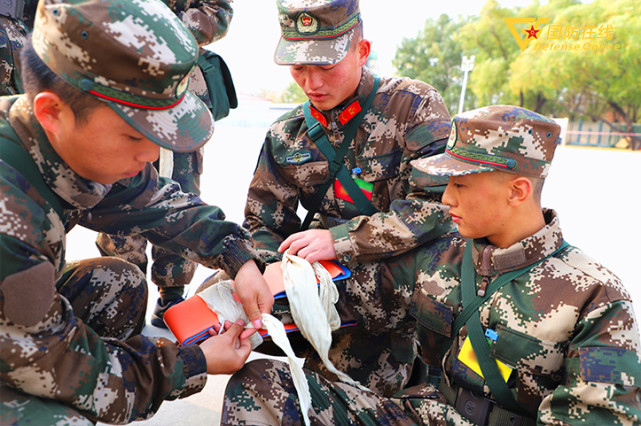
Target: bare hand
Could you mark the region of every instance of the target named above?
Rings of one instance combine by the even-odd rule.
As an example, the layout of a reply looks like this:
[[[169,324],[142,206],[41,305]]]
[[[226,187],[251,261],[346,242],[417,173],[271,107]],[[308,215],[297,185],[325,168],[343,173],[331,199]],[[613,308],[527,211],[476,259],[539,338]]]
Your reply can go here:
[[[231,374],[242,368],[251,352],[251,345],[248,339],[240,339],[241,334],[244,329],[244,324],[242,320],[238,320],[234,325],[227,321],[225,325],[225,331],[221,334],[216,335],[215,329],[210,329],[210,334],[214,336],[207,339],[200,344],[207,362],[207,374]]]
[[[240,300],[244,310],[250,319],[256,330],[262,328],[261,313],[271,313],[271,309],[274,302],[273,296],[263,276],[254,261],[250,260],[241,266],[234,280],[234,289]]]
[[[329,230],[319,229],[313,229],[296,233],[291,235],[281,243],[278,249],[281,253],[289,249],[289,254],[295,255],[304,259],[311,263],[321,260],[329,260],[336,259],[336,254],[333,239]]]

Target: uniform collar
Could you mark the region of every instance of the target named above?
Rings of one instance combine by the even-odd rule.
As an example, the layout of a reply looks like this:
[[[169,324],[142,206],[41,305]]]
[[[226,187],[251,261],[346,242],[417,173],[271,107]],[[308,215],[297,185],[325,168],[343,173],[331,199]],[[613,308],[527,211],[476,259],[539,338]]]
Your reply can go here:
[[[366,67],[362,67],[362,74],[360,82],[355,95],[347,99],[331,110],[327,111],[321,111],[315,108],[310,101],[310,107],[311,115],[319,121],[324,127],[329,128],[335,122],[338,128],[343,128],[356,115],[361,111],[361,106],[365,104],[369,95],[374,87],[374,74]]]
[[[546,225],[533,235],[512,245],[508,248],[502,249],[489,244],[485,239],[474,240],[472,255],[476,271],[479,275],[490,276],[501,274],[528,266],[550,255],[562,245],[563,238],[556,212],[550,209],[542,209]]]
[[[9,111],[9,118],[10,124],[20,139],[23,145],[33,158],[46,184],[61,198],[75,208],[84,209],[92,208],[103,199],[112,185],[105,185],[85,179],[74,172],[60,157],[52,147],[44,131],[35,117],[25,95],[16,98]]]

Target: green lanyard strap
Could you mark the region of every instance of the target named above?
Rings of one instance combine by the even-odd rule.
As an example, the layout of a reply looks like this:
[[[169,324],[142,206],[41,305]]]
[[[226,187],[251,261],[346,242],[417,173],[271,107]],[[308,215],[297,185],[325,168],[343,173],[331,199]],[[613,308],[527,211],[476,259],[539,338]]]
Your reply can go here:
[[[327,191],[333,183],[335,176],[339,180],[362,214],[371,215],[378,211],[359,188],[344,165],[343,160],[362,120],[369,109],[380,84],[380,77],[375,77],[374,86],[361,110],[345,127],[343,140],[337,151],[333,149],[320,123],[311,115],[309,101],[303,105],[304,116],[308,127],[308,135],[317,146],[321,152],[329,160],[329,176],[328,180],[317,193],[302,225],[300,230],[307,230]]]
[[[467,242],[462,262],[461,283],[463,310],[454,323],[449,343],[443,352],[450,348],[452,343],[462,326],[466,325],[472,346],[484,377],[493,395],[502,407],[518,413],[523,411],[516,402],[507,384],[502,378],[495,360],[491,356],[480,319],[479,307],[490,298],[492,294],[511,281],[539,265],[548,258],[553,256],[569,246],[568,242],[563,241],[562,245],[552,253],[539,261],[523,268],[500,275],[488,285],[485,296],[476,296],[475,272],[472,257],[472,239]]]

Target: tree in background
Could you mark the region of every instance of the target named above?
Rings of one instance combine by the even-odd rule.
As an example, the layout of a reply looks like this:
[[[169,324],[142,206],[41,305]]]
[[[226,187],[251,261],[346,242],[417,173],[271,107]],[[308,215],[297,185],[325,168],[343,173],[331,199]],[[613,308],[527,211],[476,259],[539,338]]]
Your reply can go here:
[[[399,71],[400,75],[423,81],[435,87],[440,93],[449,109],[450,114],[454,114],[457,110],[461,90],[462,80],[461,64],[462,50],[460,45],[453,38],[466,22],[462,17],[455,20],[444,14],[436,20],[430,19],[426,21],[423,29],[415,39],[404,38],[396,53],[393,63],[394,67]],[[466,96],[466,105],[474,104],[473,94],[469,92]]]
[[[519,51],[511,65],[509,72],[506,76],[510,88],[513,95],[518,97],[520,105],[547,115],[558,116],[567,116],[572,120],[576,119],[574,103],[578,100],[567,91],[566,85],[560,83],[560,75],[567,72],[568,58],[564,57],[568,52],[556,52],[564,55],[557,55],[552,51],[536,50],[536,44],[531,42],[525,52]],[[559,21],[558,16],[564,13],[572,13],[582,6],[577,0],[555,0],[544,6],[539,6],[538,1],[517,12],[518,16],[537,17],[546,17],[551,19],[543,28],[548,28]],[[563,99],[568,101],[563,108],[559,101]],[[581,77],[575,72],[576,77]]]
[[[475,95],[480,106],[492,104],[513,104],[520,105],[518,97],[514,97],[509,87],[508,77],[510,65],[521,51],[504,20],[515,16],[515,10],[501,7],[496,0],[488,0],[482,8],[480,17],[475,17],[462,27],[456,37],[457,42],[466,55],[475,54],[474,70],[470,73],[469,88]]]
[[[550,101],[546,109],[542,112],[559,116],[567,116],[573,120],[584,118],[602,122],[615,131],[634,134],[634,123],[640,119],[641,107],[641,9],[638,0],[598,0],[590,4],[576,4],[570,7],[558,8],[550,13],[554,16],[548,24],[580,29],[578,39],[561,41],[561,45],[580,45],[580,50],[543,51],[535,49],[535,45],[531,43],[523,54],[511,65],[510,84],[514,91],[527,91],[536,90],[544,94]],[[599,49],[586,51],[585,46],[593,46],[604,42],[620,48],[615,51]],[[641,149],[641,138],[633,137],[628,140],[632,149]],[[611,35],[612,39],[602,38],[589,38],[590,35]]]
[[[278,102],[287,103],[293,103],[297,104],[305,102],[308,98],[303,91],[298,85],[295,81],[291,81],[287,88],[285,90],[279,97]]]
[[[515,104],[547,115],[601,121],[616,131],[634,133],[633,125],[641,117],[641,3],[637,0],[596,0],[588,5],[575,0],[551,0],[543,6],[536,1],[524,8],[504,8],[495,0],[487,0],[479,16],[471,16],[455,22],[443,15],[436,21],[428,20],[416,39],[404,39],[396,54],[394,65],[401,75],[426,81],[438,89],[452,109],[460,95],[461,84],[460,55],[475,55],[474,68],[470,75],[469,90],[475,95],[471,99],[466,96],[466,109],[489,104]],[[588,36],[598,31],[608,31],[612,38],[595,41],[619,46],[618,50],[542,50],[533,39],[523,53],[504,19],[516,17],[539,18],[548,17],[549,21],[540,27],[543,35],[552,26],[568,28],[577,31],[576,40],[557,40],[561,44],[584,43],[590,41]],[[641,137],[629,138],[631,149],[641,149]]]
[[[258,96],[268,100],[272,102],[279,103],[286,103],[297,104],[305,102],[308,99],[302,90],[295,82],[296,81],[291,81],[285,90],[267,90],[263,89],[258,92]]]

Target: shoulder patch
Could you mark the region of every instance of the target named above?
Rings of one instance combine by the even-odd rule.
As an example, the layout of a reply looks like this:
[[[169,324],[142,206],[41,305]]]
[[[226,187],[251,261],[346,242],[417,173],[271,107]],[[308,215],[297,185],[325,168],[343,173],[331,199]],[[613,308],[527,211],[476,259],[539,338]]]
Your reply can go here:
[[[580,369],[582,378],[587,381],[618,384],[626,386],[637,386],[641,385],[641,374],[639,367],[641,360],[639,356],[636,352],[627,350],[623,348],[609,347],[579,347],[580,359]]]

